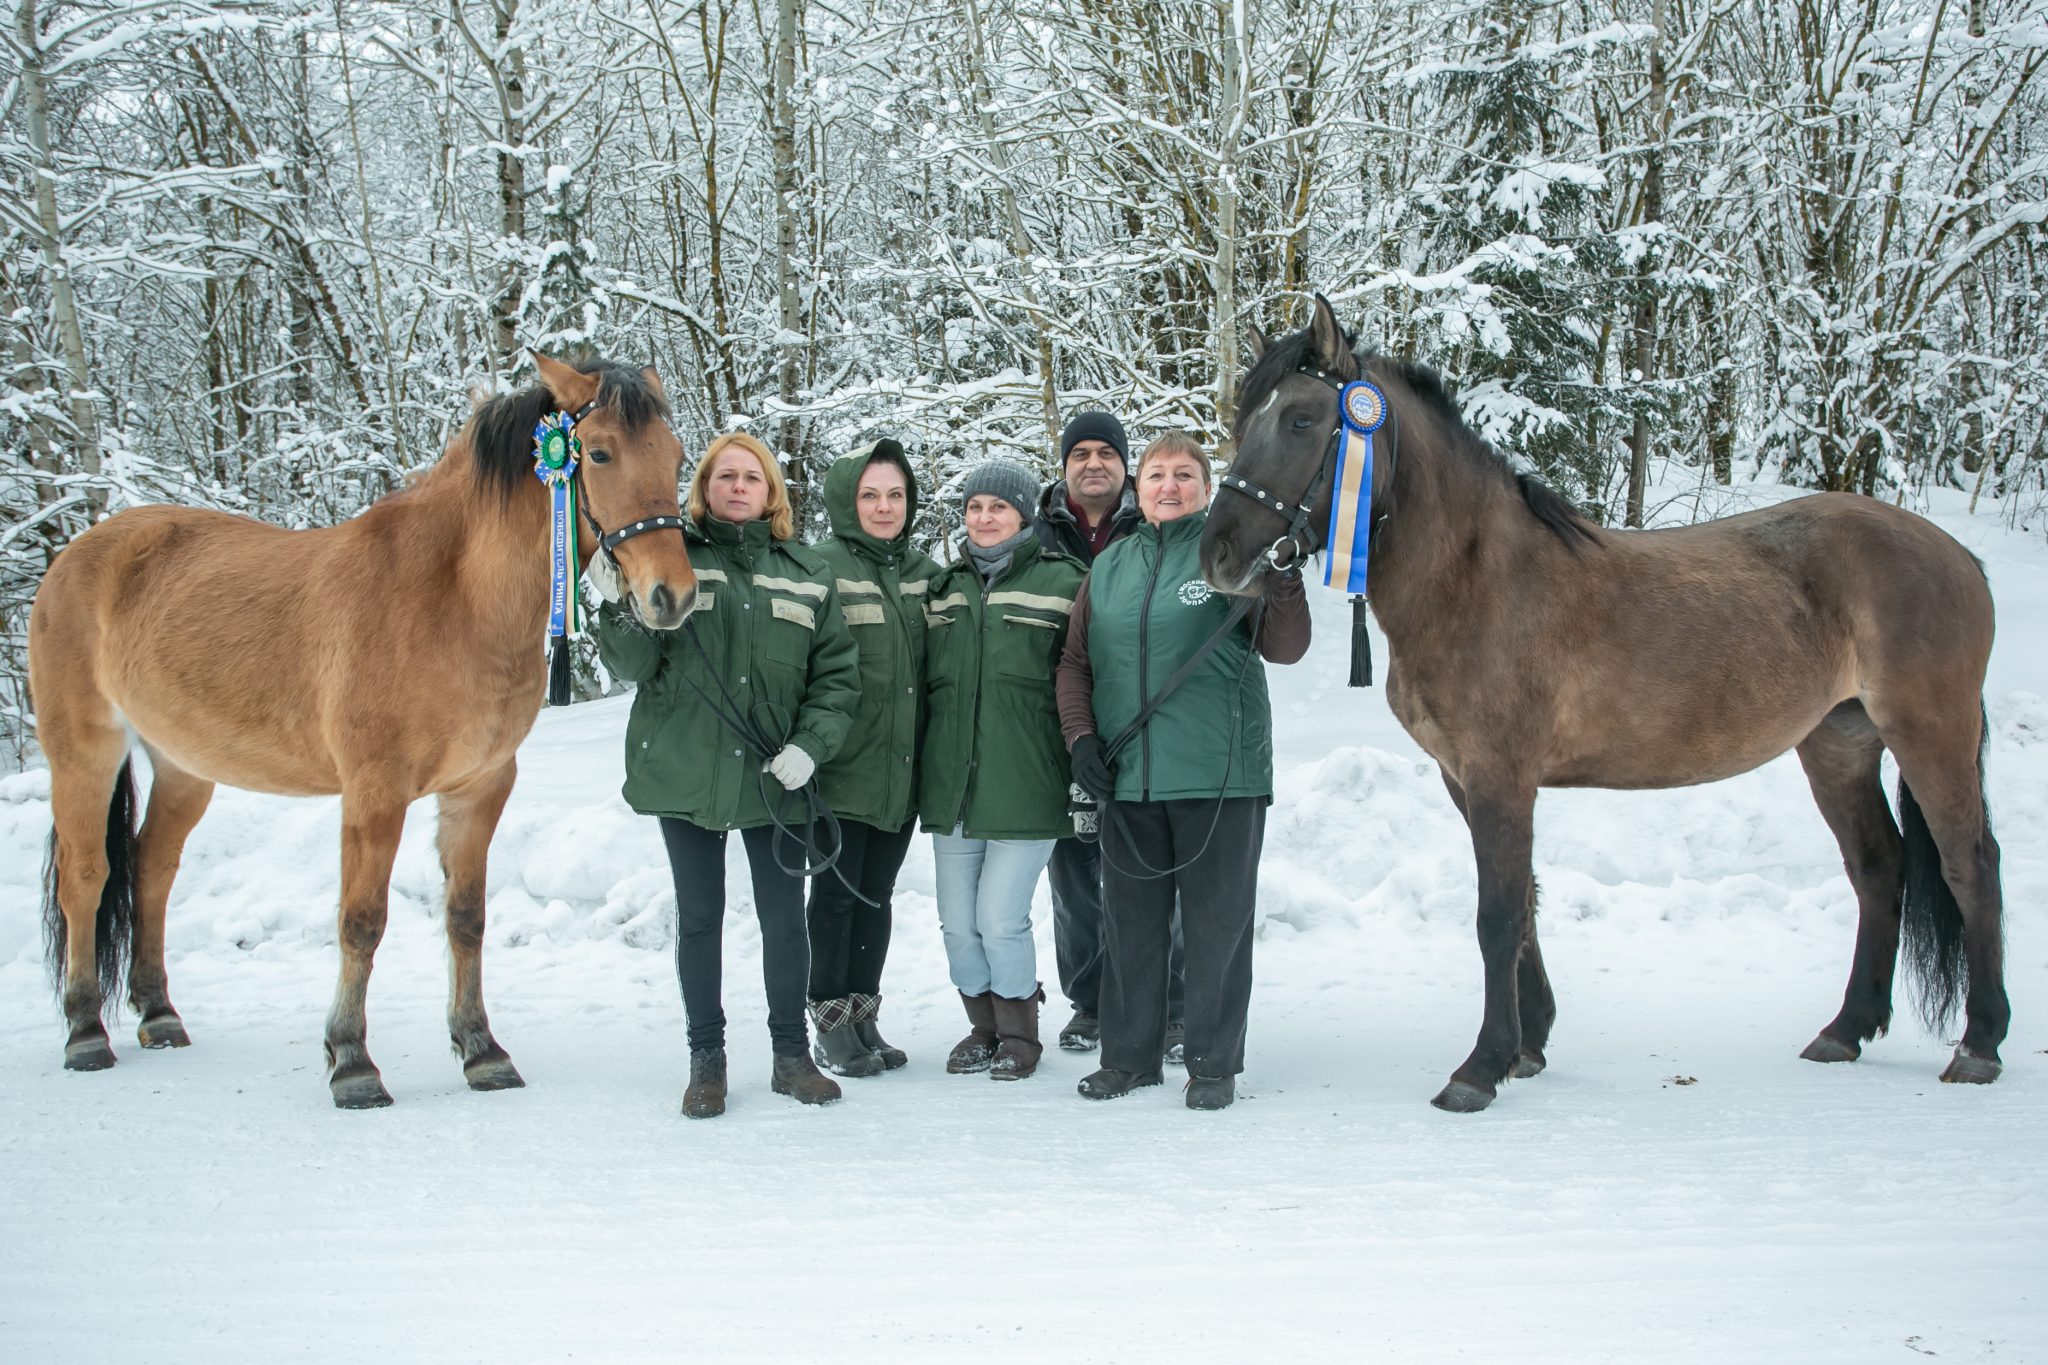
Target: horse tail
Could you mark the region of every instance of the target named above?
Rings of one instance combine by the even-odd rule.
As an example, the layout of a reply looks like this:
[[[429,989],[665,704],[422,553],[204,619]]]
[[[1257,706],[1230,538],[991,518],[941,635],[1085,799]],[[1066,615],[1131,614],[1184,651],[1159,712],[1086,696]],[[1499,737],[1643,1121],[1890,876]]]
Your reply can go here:
[[[1931,1032],[1941,1033],[1951,1022],[1964,993],[1967,977],[1964,919],[1960,908],[1942,872],[1940,853],[1922,811],[1902,774],[1898,788],[1903,844],[1903,880],[1901,900],[1901,931],[1903,955],[1923,1019]],[[1984,835],[1991,835],[1991,814],[1984,792],[1985,768],[1984,759],[1989,733],[1988,716],[1980,700],[1981,727],[1977,758],[1977,771]]]
[[[124,760],[115,782],[105,830],[105,853],[108,870],[95,918],[95,963],[102,1003],[118,1002],[132,951],[134,923],[137,835],[136,821],[137,797],[131,760]],[[53,822],[44,869],[44,944],[53,988],[61,996],[64,990],[68,932],[58,893],[58,834]]]

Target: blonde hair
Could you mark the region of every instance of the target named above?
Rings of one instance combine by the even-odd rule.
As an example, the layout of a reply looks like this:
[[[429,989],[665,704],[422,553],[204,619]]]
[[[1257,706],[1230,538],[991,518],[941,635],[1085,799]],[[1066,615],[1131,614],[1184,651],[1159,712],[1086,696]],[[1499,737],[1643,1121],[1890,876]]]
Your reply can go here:
[[[704,489],[719,456],[729,449],[741,449],[752,455],[761,467],[769,489],[762,517],[769,522],[772,538],[779,541],[794,538],[794,520],[789,491],[778,461],[758,439],[744,432],[733,432],[714,437],[695,469],[688,492],[687,515],[701,526],[708,512]]]
[[[1193,459],[1199,467],[1206,488],[1213,486],[1213,475],[1208,455],[1192,434],[1180,431],[1171,431],[1157,437],[1146,446],[1140,456],[1133,477],[1133,484],[1141,477],[1147,464],[1155,458],[1176,455]]]

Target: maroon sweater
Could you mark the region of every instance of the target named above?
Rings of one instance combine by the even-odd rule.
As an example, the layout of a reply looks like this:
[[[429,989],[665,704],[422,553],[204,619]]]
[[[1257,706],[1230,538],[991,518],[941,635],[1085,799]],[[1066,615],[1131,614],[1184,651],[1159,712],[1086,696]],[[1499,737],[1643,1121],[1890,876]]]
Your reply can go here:
[[[1084,578],[1075,596],[1066,643],[1056,674],[1056,695],[1063,735],[1070,749],[1081,736],[1097,733],[1092,707],[1093,672],[1087,649],[1090,614],[1089,579]],[[1298,573],[1279,577],[1269,593],[1254,645],[1261,657],[1269,662],[1284,665],[1296,662],[1306,654],[1311,638],[1311,622],[1303,580]]]

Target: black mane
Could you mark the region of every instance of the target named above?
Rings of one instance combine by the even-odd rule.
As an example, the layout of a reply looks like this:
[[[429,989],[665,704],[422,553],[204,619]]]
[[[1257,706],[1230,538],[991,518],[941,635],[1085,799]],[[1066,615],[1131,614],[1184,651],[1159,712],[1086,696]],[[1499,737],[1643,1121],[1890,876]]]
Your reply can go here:
[[[512,393],[495,397],[479,408],[470,421],[470,441],[477,478],[504,497],[523,486],[521,480],[531,478],[534,465],[533,429],[541,419],[561,406],[543,382]],[[598,377],[597,406],[615,408],[629,431],[637,431],[648,422],[668,417],[668,405],[639,369],[591,356],[569,362],[581,373]]]
[[[1389,369],[1444,424],[1454,448],[1495,468],[1501,476],[1515,481],[1532,515],[1569,547],[1597,542],[1593,527],[1584,514],[1534,473],[1519,471],[1465,422],[1443,377],[1425,364],[1359,351],[1353,332],[1344,335],[1361,375],[1372,362]],[[1311,329],[1303,328],[1272,341],[1247,374],[1239,393],[1236,425],[1239,431],[1250,412],[1255,412],[1282,380],[1314,360]]]

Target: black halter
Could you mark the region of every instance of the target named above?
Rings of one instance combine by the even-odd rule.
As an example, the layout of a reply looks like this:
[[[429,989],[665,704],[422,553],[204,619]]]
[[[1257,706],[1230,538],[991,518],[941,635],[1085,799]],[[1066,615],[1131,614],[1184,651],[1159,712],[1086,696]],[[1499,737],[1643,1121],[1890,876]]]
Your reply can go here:
[[[618,568],[615,551],[619,545],[639,535],[663,529],[683,529],[686,524],[685,518],[678,515],[661,515],[640,519],[607,533],[591,512],[589,500],[583,483],[582,464],[580,460],[573,476],[576,483],[576,504],[599,543],[599,550],[614,568]],[[570,415],[571,430],[598,406],[598,400],[594,398]]]
[[[1275,569],[1295,568],[1322,548],[1320,534],[1311,540],[1312,505],[1322,484],[1335,467],[1346,429],[1341,411],[1338,423],[1320,461],[1302,494],[1292,502],[1231,471],[1221,475],[1221,486],[1236,491],[1289,520],[1287,530],[1268,547],[1264,555]],[[1372,435],[1376,439],[1383,430],[1390,480],[1398,449],[1398,418],[1392,403],[1388,400],[1386,423]],[[1348,381],[1313,365],[1303,365],[1296,372],[1316,378],[1340,394]],[[1387,514],[1376,500],[1368,533],[1368,547]]]

